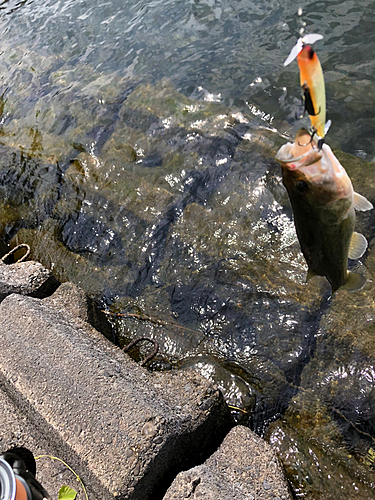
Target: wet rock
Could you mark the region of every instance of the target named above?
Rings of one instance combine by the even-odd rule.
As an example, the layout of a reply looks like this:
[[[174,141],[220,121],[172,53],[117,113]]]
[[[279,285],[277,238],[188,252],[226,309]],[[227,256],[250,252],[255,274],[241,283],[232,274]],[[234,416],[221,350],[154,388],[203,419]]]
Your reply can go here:
[[[262,500],[278,498],[291,500],[291,496],[276,455],[269,445],[247,428],[238,425],[228,434],[219,449],[203,464],[187,471],[180,472],[168,490],[163,500],[176,500],[188,498],[199,499],[225,500],[230,499]]]
[[[46,297],[55,291],[59,283],[50,271],[43,266],[39,262],[29,261],[12,264],[5,264],[0,261],[0,301],[12,293],[16,293],[33,297],[42,298]]]
[[[374,439],[371,336],[372,322],[371,279],[375,271],[375,210],[358,215],[357,229],[369,239],[369,251],[357,266],[370,279],[364,290],[345,300],[329,299],[330,287],[324,278],[315,277],[305,285],[307,269],[296,238],[289,201],[281,182],[279,166],[271,159],[283,140],[270,130],[255,128],[251,117],[223,105],[184,97],[167,81],[136,86],[118,78],[108,83],[104,74],[78,74],[87,85],[78,95],[64,91],[52,110],[48,101],[39,100],[41,134],[20,131],[19,122],[4,123],[4,141],[22,145],[26,151],[63,158],[74,142],[74,160],[64,172],[59,196],[48,219],[26,211],[40,206],[32,200],[29,180],[25,184],[25,199],[15,186],[14,197],[29,204],[25,207],[4,206],[2,231],[9,237],[26,221],[35,220],[38,225],[27,222],[13,240],[31,243],[35,257],[64,281],[68,279],[83,286],[90,295],[111,304],[113,312],[129,312],[158,319],[161,323],[123,319],[116,322],[121,344],[142,333],[158,340],[162,356],[172,364],[189,365],[202,375],[220,383],[228,402],[250,412],[237,417],[261,434],[294,405],[294,398],[302,398],[300,386],[318,393],[323,388],[322,411],[333,413],[341,437],[334,444],[365,461]],[[337,153],[352,179],[355,189],[374,202],[373,163]],[[77,80],[77,73],[53,70],[50,85],[67,88]],[[314,460],[304,476],[312,475],[318,483]],[[291,454],[288,471],[297,468],[303,452],[295,463]],[[35,119],[35,109],[31,106],[28,123]],[[32,170],[38,176],[39,163],[35,162]],[[18,171],[12,179],[25,179]],[[49,169],[47,179],[53,178]]]
[[[15,245],[22,243],[28,243],[32,249],[32,254],[33,258],[43,262],[45,266],[52,269],[54,274],[60,282],[65,282],[74,278],[76,285],[83,285],[91,290],[91,297],[100,301],[108,292],[108,285],[125,279],[128,270],[128,266],[114,267],[110,266],[102,268],[96,265],[91,261],[80,255],[70,251],[64,246],[61,240],[59,226],[57,222],[53,219],[48,219],[39,227],[38,231],[27,229],[21,229],[11,243]]]
[[[152,374],[143,369],[86,323],[86,310],[81,304],[69,304],[77,293],[70,287],[66,286],[48,298],[41,300],[14,294],[6,298],[0,306],[0,333],[2,348],[0,367],[1,385],[23,414],[49,437],[49,454],[63,458],[82,478],[92,496],[103,500],[117,497],[127,499],[158,498],[164,481],[168,481],[180,470],[205,457],[225,434],[231,422],[229,412],[220,393],[195,372],[185,371]],[[199,405],[208,400],[210,404],[201,409]],[[188,392],[184,391],[187,383],[192,389]],[[132,456],[123,450],[133,450]]]
[[[108,262],[112,254],[121,249],[121,240],[118,234],[116,234],[108,227],[96,218],[88,216],[85,212],[81,211],[75,219],[71,218],[64,226],[62,233],[62,238],[65,245],[69,250],[73,250],[76,253],[91,253],[98,257],[99,260]]]
[[[257,399],[255,392],[250,379],[246,380],[246,373],[238,366],[234,362],[230,363],[214,357],[213,355],[201,355],[195,356],[187,357],[177,365],[181,368],[189,368],[193,369],[204,376],[213,383],[215,381],[219,388],[226,396],[226,400],[234,413],[237,421],[246,420],[246,416],[253,415]]]
[[[373,498],[374,492],[374,486],[371,454],[366,460],[366,449],[372,449],[369,443],[360,451],[349,447],[343,438],[342,426],[331,406],[322,398],[310,390],[301,392],[292,400],[286,413],[280,420],[271,424],[266,436],[272,446],[278,453],[287,478],[296,495],[301,498],[313,498],[317,500],[334,500],[338,498],[345,498],[352,500],[359,498]],[[356,430],[349,424],[348,432],[356,434]]]
[[[27,153],[14,147],[8,148],[1,144],[0,151],[2,159],[0,170],[0,207],[2,215],[0,226],[0,237],[9,240],[20,227],[35,227],[52,213],[60,194],[61,174],[59,165],[51,163],[47,157],[41,158],[33,152]]]
[[[157,153],[153,153],[155,154],[151,154],[145,158],[142,159],[142,163],[144,167],[151,168],[159,166],[161,166],[163,161],[161,156]]]

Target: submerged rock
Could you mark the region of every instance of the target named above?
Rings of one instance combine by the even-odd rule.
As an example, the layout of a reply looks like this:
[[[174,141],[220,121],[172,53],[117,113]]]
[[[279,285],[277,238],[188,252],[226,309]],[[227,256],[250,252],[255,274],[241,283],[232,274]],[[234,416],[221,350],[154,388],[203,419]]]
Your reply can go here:
[[[8,148],[1,145],[0,152],[2,159],[0,170],[0,208],[1,212],[0,227],[0,237],[8,242],[21,227],[35,227],[48,217],[52,212],[60,196],[61,172],[59,165],[50,163],[47,158],[41,158],[34,154],[30,154],[14,148]]]
[[[373,498],[375,487],[373,472],[373,452],[375,448],[374,404],[375,388],[374,368],[375,364],[375,353],[373,339],[375,328],[373,284],[369,282],[362,293],[351,293],[344,290],[339,291],[331,298],[329,306],[322,316],[316,336],[316,347],[313,357],[303,370],[298,394],[292,398],[287,411],[280,421],[273,423],[267,433],[267,438],[277,449],[293,488],[301,498],[336,499],[344,492],[347,498]]]
[[[358,498],[372,498],[375,486],[371,461],[367,460],[365,450],[362,451],[362,458],[358,459],[350,446],[346,443],[337,420],[338,415],[331,405],[327,404],[326,400],[313,390],[300,392],[291,402],[288,410],[279,421],[272,423],[266,434],[267,439],[276,451],[282,462],[286,476],[295,494],[300,498],[323,500],[333,500],[339,498],[343,495],[350,500]]]

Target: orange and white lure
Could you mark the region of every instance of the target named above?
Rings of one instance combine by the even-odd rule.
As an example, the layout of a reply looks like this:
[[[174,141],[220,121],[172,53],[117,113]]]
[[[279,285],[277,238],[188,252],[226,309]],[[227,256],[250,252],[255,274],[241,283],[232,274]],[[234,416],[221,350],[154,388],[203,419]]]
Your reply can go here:
[[[319,59],[311,45],[324,37],[318,34],[308,34],[298,40],[284,63],[284,67],[288,65],[296,58],[300,69],[300,82],[304,97],[305,109],[309,115],[312,126],[313,134],[316,133],[320,139],[318,146],[320,150],[324,137],[328,130],[331,123],[329,120],[326,124],[326,111],[325,86],[322,68]]]

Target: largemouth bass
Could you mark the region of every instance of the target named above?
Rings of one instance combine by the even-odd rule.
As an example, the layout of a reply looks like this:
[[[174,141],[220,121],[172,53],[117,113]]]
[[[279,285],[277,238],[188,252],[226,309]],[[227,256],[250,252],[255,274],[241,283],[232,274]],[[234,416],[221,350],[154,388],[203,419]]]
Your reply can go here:
[[[363,276],[347,272],[348,259],[359,259],[367,249],[367,241],[363,235],[354,232],[355,218],[355,210],[366,211],[373,208],[372,204],[364,197],[354,191],[351,181],[345,170],[327,144],[322,144],[321,150],[317,146],[317,141],[311,141],[309,132],[302,128],[297,134],[294,143],[288,143],[282,146],[275,157],[282,165],[283,183],[287,190],[293,210],[295,227],[302,251],[308,265],[307,281],[314,275],[326,276],[334,292],[343,285],[352,290],[359,289],[365,284],[366,280]]]

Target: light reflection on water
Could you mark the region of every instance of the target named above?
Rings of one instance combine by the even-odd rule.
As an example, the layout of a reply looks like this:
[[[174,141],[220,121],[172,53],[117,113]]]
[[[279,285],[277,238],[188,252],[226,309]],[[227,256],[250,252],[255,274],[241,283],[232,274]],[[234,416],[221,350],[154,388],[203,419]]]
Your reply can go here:
[[[71,1],[62,3],[51,0],[42,3],[9,1],[4,5],[0,22],[0,29],[7,35],[2,38],[2,82],[9,88],[16,105],[29,99],[28,88],[22,81],[32,67],[32,73],[27,77],[32,83],[44,77],[51,64],[59,66],[66,62],[73,74],[79,66],[87,67],[87,76],[66,83],[66,88],[80,89],[86,94],[92,92],[87,85],[92,70],[106,75],[103,85],[116,76],[156,81],[168,76],[183,93],[205,100],[232,103],[251,112],[283,132],[295,123],[294,116],[300,99],[296,64],[285,70],[282,63],[298,35],[299,23],[295,3],[288,1],[281,4],[259,3],[255,5],[247,0],[234,3],[228,1],[189,3],[173,0],[146,3],[134,1],[128,2],[125,9],[120,1],[103,2]],[[333,143],[359,155],[374,155],[374,145],[368,139],[368,130],[374,127],[373,120],[365,115],[365,109],[373,97],[375,66],[372,58],[374,41],[373,32],[372,2],[363,0],[356,2],[323,2],[318,5],[305,1],[300,2],[307,31],[322,33],[325,39],[317,48],[326,73],[328,106],[328,118],[332,118],[333,124],[330,134]],[[61,75],[59,93],[64,85],[64,74]],[[15,86],[16,81],[23,84],[20,89]],[[43,87],[47,97],[49,90],[53,88]]]

